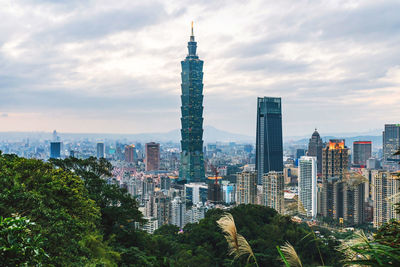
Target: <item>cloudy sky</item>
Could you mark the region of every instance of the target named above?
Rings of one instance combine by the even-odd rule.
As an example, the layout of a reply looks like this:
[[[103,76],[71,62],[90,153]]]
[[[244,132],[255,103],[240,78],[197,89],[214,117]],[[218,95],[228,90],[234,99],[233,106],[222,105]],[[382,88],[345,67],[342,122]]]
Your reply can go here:
[[[311,134],[316,126],[321,134],[339,132],[359,132],[383,128],[384,123],[400,122],[400,2],[371,0],[349,1],[298,1],[231,1],[210,0],[206,1],[134,1],[130,0],[106,1],[97,0],[89,1],[20,1],[0,0],[0,131],[41,131],[131,133],[168,131],[180,127],[180,61],[186,56],[191,20],[195,23],[195,35],[198,42],[198,54],[204,61],[205,124],[233,132],[254,135],[257,96],[282,96],[284,134],[290,136]]]

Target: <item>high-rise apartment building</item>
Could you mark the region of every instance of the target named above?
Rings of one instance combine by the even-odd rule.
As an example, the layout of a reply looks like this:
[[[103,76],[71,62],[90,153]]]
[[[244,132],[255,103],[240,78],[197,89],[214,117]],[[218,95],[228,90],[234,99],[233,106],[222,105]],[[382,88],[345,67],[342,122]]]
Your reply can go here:
[[[105,150],[104,143],[99,142],[96,147],[97,157],[98,159],[106,157],[104,156],[105,154]]]
[[[395,219],[400,220],[400,214],[395,211],[396,206],[393,204],[399,203],[400,199],[400,180],[398,176],[387,171],[378,171],[373,175],[372,180],[374,186],[372,188],[372,193],[374,201],[373,214],[373,221],[374,227],[378,227],[391,219]]]
[[[354,178],[350,178],[343,181],[343,220],[349,225],[354,225],[363,224],[365,220],[365,184],[362,180]]]
[[[129,163],[134,163],[136,160],[136,151],[135,146],[134,144],[130,144],[132,145],[125,146],[125,161]]]
[[[236,190],[236,203],[239,204],[257,204],[257,172],[253,171],[244,171],[240,173],[237,173]]]
[[[61,142],[51,142],[50,145],[50,158],[53,158],[58,159],[56,158],[61,158]]]
[[[371,158],[372,152],[372,142],[370,141],[354,141],[353,144],[353,164],[362,166],[366,167],[368,159]]]
[[[182,118],[181,119],[181,161],[179,178],[181,181],[194,182],[205,182],[205,174],[203,148],[203,68],[203,61],[199,59],[196,53],[197,45],[193,32],[193,24],[192,26],[192,32],[188,46],[188,54],[184,61],[181,62],[182,71],[181,75],[182,81],[181,88],[182,92],[181,99],[182,104],[181,109]]]
[[[316,217],[317,213],[317,157],[304,156],[299,159],[298,182],[298,190],[299,194],[298,201],[298,208],[299,212],[309,217]]]
[[[345,172],[348,168],[349,158],[349,149],[345,145],[344,140],[340,140],[332,139],[323,150],[322,155],[322,179],[321,210],[323,216],[337,219],[343,217],[343,186],[341,182]]]
[[[175,225],[181,228],[183,228],[185,225],[186,206],[185,201],[180,198],[182,197],[176,196],[171,202],[171,224]]]
[[[317,158],[317,174],[321,174],[322,172],[322,157],[323,143],[317,130],[316,128],[313,134],[311,138],[310,137],[309,142],[307,154],[308,156],[312,156]]]
[[[160,156],[160,145],[159,143],[151,142],[150,143],[146,143],[145,148],[145,152],[146,156],[145,163],[146,171],[155,171],[159,170]]]
[[[257,119],[256,142],[256,161],[257,183],[261,185],[263,175],[272,171],[283,172],[283,156],[282,133],[282,121],[281,102],[281,98],[267,97],[261,98],[260,96],[257,100]]]
[[[279,213],[283,214],[284,210],[284,179],[283,172],[270,171],[268,174],[263,174],[263,181],[262,185],[263,189],[263,204],[268,207],[275,209]]]
[[[170,223],[170,210],[171,208],[170,197],[161,192],[156,192],[155,197],[156,208],[157,218],[159,226]]]
[[[395,156],[393,155],[400,147],[400,124],[385,124],[385,129],[383,132],[383,163],[384,167],[394,170],[398,170],[399,168],[400,155]]]

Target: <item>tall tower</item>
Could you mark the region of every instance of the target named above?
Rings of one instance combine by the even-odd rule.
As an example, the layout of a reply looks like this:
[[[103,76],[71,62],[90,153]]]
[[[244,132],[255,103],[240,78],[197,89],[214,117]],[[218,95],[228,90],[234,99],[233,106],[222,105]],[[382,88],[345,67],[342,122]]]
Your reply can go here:
[[[261,98],[260,96],[257,100],[257,120],[256,143],[256,160],[257,180],[258,184],[262,184],[262,179],[263,175],[271,171],[282,172],[283,170],[283,156],[282,133],[282,123],[281,102],[281,98],[267,97]]]
[[[319,133],[318,132],[316,128],[311,138],[309,139],[309,143],[308,147],[307,156],[312,156],[317,158],[317,174],[321,174],[322,172],[322,157],[323,143]]]
[[[159,143],[151,142],[150,143],[146,143],[145,147],[145,151],[146,155],[145,162],[146,171],[155,171],[159,170],[160,160],[160,145]]]
[[[299,161],[298,189],[299,193],[298,204],[299,212],[310,217],[316,217],[317,213],[317,158],[309,156],[302,156]]]
[[[188,41],[188,54],[184,61],[181,62],[182,71],[181,76],[182,81],[181,88],[182,92],[181,99],[182,104],[181,109],[182,118],[181,119],[181,161],[179,180],[189,182],[198,182],[205,181],[205,173],[203,151],[203,81],[203,62],[196,54],[197,43],[193,33],[193,22],[192,24],[192,30],[189,43]]]
[[[383,162],[384,168],[390,170],[395,171],[399,170],[400,156],[400,155],[396,156],[392,155],[400,148],[400,124],[385,124],[385,129],[383,132]]]

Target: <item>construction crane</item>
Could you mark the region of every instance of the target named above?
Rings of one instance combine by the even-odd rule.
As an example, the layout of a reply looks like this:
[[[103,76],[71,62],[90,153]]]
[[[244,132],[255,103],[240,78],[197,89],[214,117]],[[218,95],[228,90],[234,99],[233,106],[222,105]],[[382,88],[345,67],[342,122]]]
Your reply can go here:
[[[210,180],[215,179],[215,184],[218,184],[218,180],[223,178],[221,176],[217,176],[219,175],[219,171],[218,170],[213,164],[209,163],[209,166],[214,174],[214,176],[209,176],[208,179]]]

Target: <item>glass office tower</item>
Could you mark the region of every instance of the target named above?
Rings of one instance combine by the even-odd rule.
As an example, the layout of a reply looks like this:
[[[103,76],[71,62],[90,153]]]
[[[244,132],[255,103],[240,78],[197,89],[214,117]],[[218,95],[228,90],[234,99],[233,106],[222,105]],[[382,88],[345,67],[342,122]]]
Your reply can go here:
[[[181,138],[181,162],[179,178],[180,181],[191,182],[199,182],[205,180],[205,173],[203,153],[203,104],[202,106],[203,100],[203,62],[196,54],[197,43],[193,34],[193,24],[192,27],[192,32],[188,46],[188,54],[185,60],[181,62],[182,71],[181,76],[182,81],[181,88],[182,92],[181,99],[182,106],[181,107]]]
[[[279,172],[283,171],[283,156],[282,133],[282,123],[281,102],[281,98],[266,97],[262,98],[257,98],[257,121],[256,144],[256,163],[257,177],[258,184],[262,184],[262,179],[263,175],[271,171]]]

